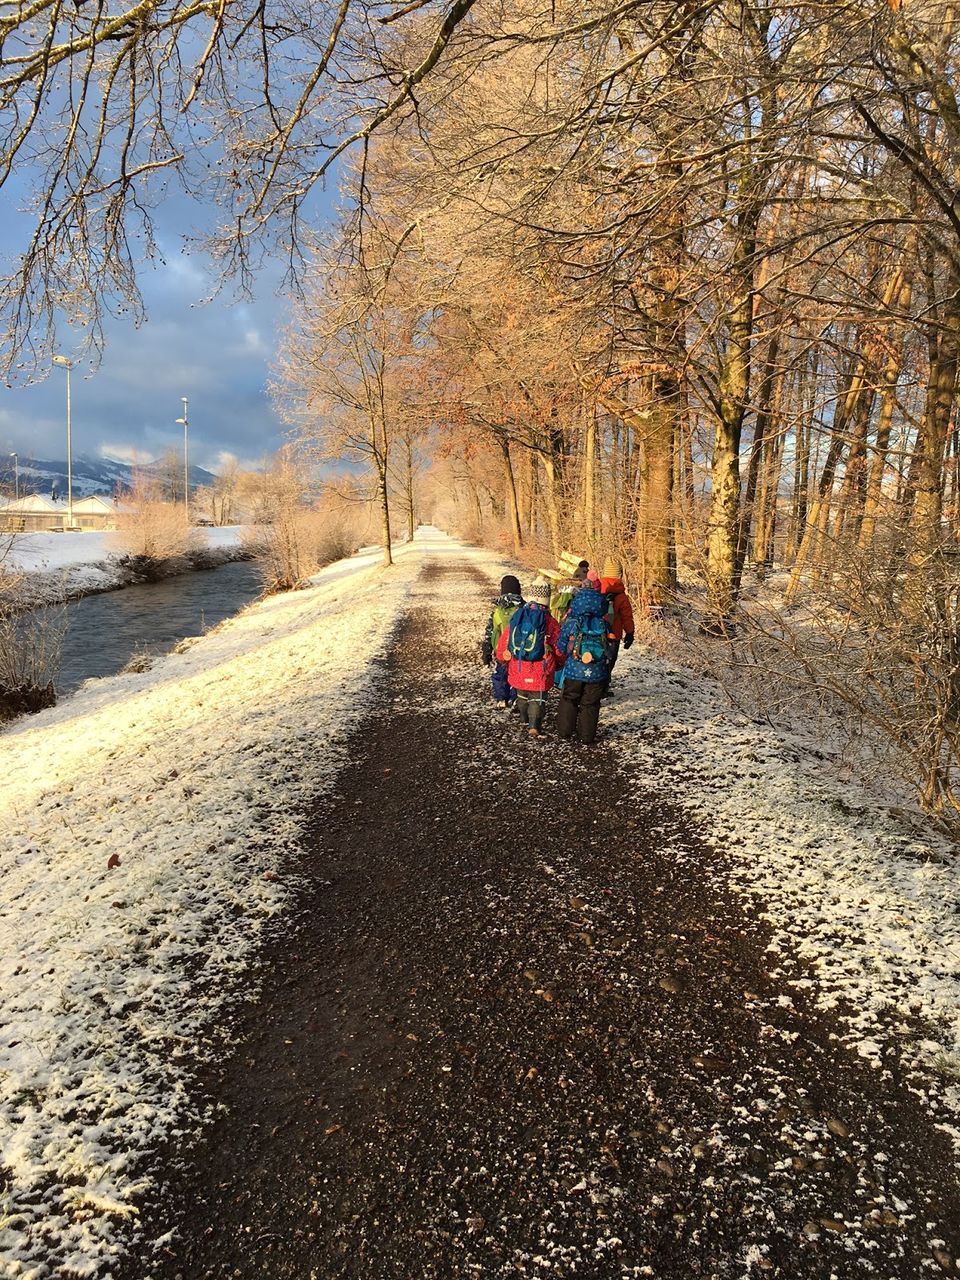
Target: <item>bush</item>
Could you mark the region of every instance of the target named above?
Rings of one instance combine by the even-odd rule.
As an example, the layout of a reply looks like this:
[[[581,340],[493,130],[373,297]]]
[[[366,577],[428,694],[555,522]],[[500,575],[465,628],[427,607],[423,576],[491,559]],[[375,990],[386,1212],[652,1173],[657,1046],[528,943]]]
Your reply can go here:
[[[0,720],[7,720],[54,705],[56,701],[55,681],[60,665],[67,617],[65,608],[47,606],[34,611],[22,608],[21,583],[15,575],[4,575],[0,580]]]
[[[145,576],[160,576],[176,567],[195,551],[199,544],[198,534],[187,522],[183,504],[164,500],[152,485],[138,477],[118,516],[118,530],[111,539],[113,547],[122,555],[128,556]]]
[[[295,588],[325,565],[350,554],[356,545],[343,519],[334,513],[283,505],[276,511],[274,519],[269,523],[256,526],[246,535],[258,562],[266,592],[271,593]]]

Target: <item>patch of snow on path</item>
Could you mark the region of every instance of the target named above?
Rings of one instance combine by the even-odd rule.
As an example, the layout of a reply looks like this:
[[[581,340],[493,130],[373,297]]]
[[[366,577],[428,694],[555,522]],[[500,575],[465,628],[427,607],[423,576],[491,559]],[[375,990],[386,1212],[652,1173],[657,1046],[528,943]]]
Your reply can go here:
[[[665,788],[709,834],[729,862],[732,884],[756,900],[774,930],[769,965],[803,987],[807,985],[820,1008],[837,1010],[847,1028],[844,1043],[879,1069],[888,1070],[897,1058],[912,1074],[914,1086],[947,1132],[960,1139],[960,888],[957,851],[929,825],[880,803],[857,785],[830,778],[816,761],[816,734],[777,732],[730,710],[717,691],[691,673],[638,649],[621,657],[615,677],[616,700],[605,704],[600,726],[609,725],[615,748],[639,763],[652,785]],[[791,963],[794,956],[810,965],[818,976],[815,984]]]
[[[294,901],[300,816],[343,764],[345,735],[374,700],[377,668],[419,569],[433,554],[468,553],[437,531],[422,530],[389,570],[378,569],[379,551],[327,566],[307,590],[269,598],[156,663],[148,673],[88,682],[74,697],[0,735],[0,1255],[0,1275],[35,1280],[54,1275],[104,1275],[114,1252],[115,1220],[134,1214],[144,1189],[143,1156],[199,1122],[188,1093],[192,1066],[224,1047],[216,1022],[250,977],[266,927]]]

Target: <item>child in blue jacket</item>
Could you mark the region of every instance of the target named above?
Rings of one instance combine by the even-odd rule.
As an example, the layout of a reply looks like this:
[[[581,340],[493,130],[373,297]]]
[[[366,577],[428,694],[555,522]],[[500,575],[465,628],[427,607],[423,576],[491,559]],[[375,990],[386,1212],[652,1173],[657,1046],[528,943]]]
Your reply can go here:
[[[610,670],[607,616],[608,600],[587,581],[575,594],[559,635],[558,650],[563,660],[561,696],[557,716],[557,733],[561,738],[570,739],[576,729],[583,744],[592,745],[596,738],[601,700]]]

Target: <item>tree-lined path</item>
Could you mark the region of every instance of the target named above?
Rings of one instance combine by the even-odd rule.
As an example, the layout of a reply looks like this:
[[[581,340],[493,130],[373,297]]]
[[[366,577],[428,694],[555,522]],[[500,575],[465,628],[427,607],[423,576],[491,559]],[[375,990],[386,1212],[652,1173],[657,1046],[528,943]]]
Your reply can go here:
[[[908,1094],[838,1048],[831,1024],[768,973],[765,929],[724,887],[723,860],[688,825],[656,778],[633,778],[619,762],[615,731],[591,752],[551,737],[536,743],[488,706],[473,643],[491,594],[491,581],[454,552],[425,566],[382,674],[379,708],[356,734],[336,792],[314,814],[297,921],[267,955],[261,997],[239,1013],[234,1050],[205,1084],[218,1115],[182,1173],[182,1151],[169,1151],[161,1198],[144,1223],[148,1238],[166,1237],[154,1256],[137,1250],[123,1277],[415,1278],[525,1276],[810,1278],[873,1276],[902,1280],[943,1273],[960,1248],[960,1198],[950,1146]]]

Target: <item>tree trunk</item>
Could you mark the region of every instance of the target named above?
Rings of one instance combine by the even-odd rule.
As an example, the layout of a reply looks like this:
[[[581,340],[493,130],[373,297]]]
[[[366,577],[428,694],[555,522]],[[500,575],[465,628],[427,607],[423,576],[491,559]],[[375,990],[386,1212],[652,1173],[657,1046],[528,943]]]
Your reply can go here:
[[[606,392],[599,396],[599,403],[609,412],[618,415],[633,432],[642,457],[635,508],[635,541],[638,551],[638,586],[641,595],[647,603],[662,605],[675,590],[675,561],[673,539],[673,474],[677,416],[680,402],[678,380],[665,372],[650,381],[649,388],[652,404],[645,410],[634,409],[619,397]]]
[[[561,527],[557,489],[557,477],[554,456],[548,449],[541,454],[545,483],[544,498],[547,511],[548,524],[554,557],[559,557],[562,549]]]
[[[585,424],[583,450],[583,471],[584,535],[586,546],[592,550],[596,535],[596,459],[597,439],[596,406],[584,403]]]
[[[907,617],[919,618],[940,576],[938,551],[942,541],[943,460],[957,391],[958,363],[960,359],[960,277],[954,270],[949,281],[949,292],[936,331],[932,328],[928,345],[930,352],[930,373],[923,425],[918,444],[920,454],[908,558],[908,580],[903,593]]]
[[[513,544],[514,558],[519,559],[523,542],[522,531],[514,472],[512,464],[509,439],[505,432],[497,432],[497,438],[503,461],[505,501]]]
[[[711,469],[712,495],[707,546],[707,577],[713,626],[723,632],[734,610],[739,590],[738,541],[740,526],[740,469],[739,460],[743,422],[749,397],[754,304],[753,274],[756,249],[756,227],[760,209],[752,203],[739,215],[732,267],[738,290],[727,321],[727,342],[719,379],[719,404]]]
[[[407,520],[408,540],[412,542],[415,532],[415,476],[413,462],[413,446],[412,441],[409,436],[404,439],[406,457],[405,462],[405,497]]]
[[[748,467],[747,480],[738,533],[736,583],[739,587],[750,541],[751,531],[755,516],[755,505],[762,471],[769,452],[766,441],[772,418],[772,406],[779,354],[780,334],[776,331],[770,340],[761,385]]]
[[[377,462],[378,492],[381,520],[381,533],[383,548],[383,566],[388,566],[393,564],[387,469],[385,461],[378,456]]]
[[[792,603],[798,591],[804,569],[819,548],[821,539],[828,526],[831,494],[835,475],[843,449],[844,439],[840,431],[835,431],[832,436],[826,459],[818,484],[817,496],[812,504],[792,569],[790,581],[785,596],[785,603]]]

